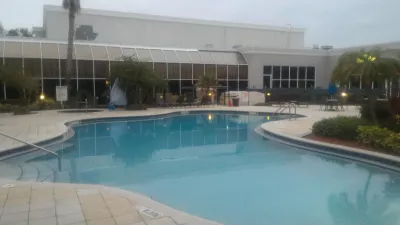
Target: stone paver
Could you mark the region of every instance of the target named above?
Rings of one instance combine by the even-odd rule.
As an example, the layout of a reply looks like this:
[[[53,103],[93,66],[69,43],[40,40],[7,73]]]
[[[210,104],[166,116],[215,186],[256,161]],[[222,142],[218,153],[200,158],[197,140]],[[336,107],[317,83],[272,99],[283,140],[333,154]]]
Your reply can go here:
[[[7,183],[16,185],[10,188],[0,187],[0,208],[2,212],[0,218],[0,225],[28,225],[36,224],[45,225],[130,225],[188,225],[193,224],[200,225],[218,225],[218,223],[199,218],[171,208],[138,194],[110,187],[92,185],[60,184],[8,181],[0,180],[0,186]],[[250,106],[234,108],[222,107],[188,109],[151,109],[144,111],[104,111],[96,113],[89,113],[67,114],[54,111],[43,111],[31,115],[15,116],[7,114],[0,114],[0,131],[20,139],[33,143],[64,135],[68,130],[64,124],[67,122],[89,118],[123,117],[162,114],[178,111],[193,110],[216,110],[220,109],[227,110],[269,112],[275,112],[277,107],[257,107]],[[301,136],[309,132],[313,123],[323,118],[339,115],[357,115],[358,111],[353,107],[349,107],[349,111],[341,112],[327,112],[319,111],[319,107],[311,106],[307,108],[298,108],[297,113],[307,116],[294,120],[285,120],[266,123],[262,127],[271,131],[293,136]],[[21,146],[20,143],[1,137],[0,151]],[[144,206],[162,214],[161,218],[154,219],[144,214],[140,211]]]
[[[11,199],[5,198],[6,203],[3,212],[0,216],[0,225],[22,224],[31,225],[120,225],[182,225],[187,223],[176,223],[173,218],[176,217],[179,222],[181,217],[186,217],[190,221],[202,221],[195,224],[212,225],[218,225],[218,223],[213,222],[197,217],[192,216],[168,207],[145,197],[134,193],[114,188],[94,185],[42,183],[0,180],[0,185],[7,184],[13,184],[14,186],[10,188],[6,188],[0,187],[0,192],[7,196],[11,194],[16,197],[20,191],[24,197]],[[145,206],[163,215],[159,218],[155,219],[144,214],[139,210]],[[29,201],[29,199],[40,198],[40,196],[45,196],[44,201]]]

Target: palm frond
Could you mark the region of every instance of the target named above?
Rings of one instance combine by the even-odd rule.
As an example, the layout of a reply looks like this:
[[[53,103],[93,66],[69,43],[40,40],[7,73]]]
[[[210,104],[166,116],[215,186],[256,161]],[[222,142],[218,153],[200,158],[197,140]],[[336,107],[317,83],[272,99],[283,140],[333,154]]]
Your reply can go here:
[[[69,10],[75,13],[75,12],[79,12],[81,8],[80,0],[63,0],[62,5],[65,10]]]

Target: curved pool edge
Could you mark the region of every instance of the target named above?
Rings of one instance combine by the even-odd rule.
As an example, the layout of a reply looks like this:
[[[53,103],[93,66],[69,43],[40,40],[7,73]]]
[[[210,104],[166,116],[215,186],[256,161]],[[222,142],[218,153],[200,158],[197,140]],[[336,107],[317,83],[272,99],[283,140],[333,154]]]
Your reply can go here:
[[[310,134],[310,132],[305,133],[301,136],[288,135],[280,132],[276,132],[268,128],[268,123],[263,123],[254,131],[266,138],[291,146],[314,152],[338,157],[379,167],[395,171],[400,173],[400,157],[395,156],[383,153],[369,151],[345,146],[339,145],[320,142],[303,138],[303,136]]]

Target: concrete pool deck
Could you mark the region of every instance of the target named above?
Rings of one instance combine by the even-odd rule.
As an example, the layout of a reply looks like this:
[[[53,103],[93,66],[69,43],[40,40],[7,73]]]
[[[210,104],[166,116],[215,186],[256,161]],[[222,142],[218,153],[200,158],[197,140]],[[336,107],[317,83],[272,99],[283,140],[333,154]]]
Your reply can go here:
[[[71,224],[80,225],[162,225],[216,225],[220,223],[210,221],[178,211],[141,195],[115,188],[97,185],[64,184],[27,182],[0,180],[0,225],[33,225],[37,224],[44,225],[67,225]],[[90,113],[74,113],[68,114],[55,111],[41,111],[34,114],[17,116],[9,114],[0,114],[0,131],[9,135],[30,143],[35,143],[51,139],[64,134],[67,130],[65,123],[78,120],[93,118],[122,117],[166,114],[179,111],[206,110],[225,110],[259,112],[267,112],[272,113],[276,111],[277,107],[263,107],[247,106],[235,108],[218,106],[207,108],[150,109],[143,111],[105,111]],[[311,106],[307,108],[298,108],[297,113],[306,117],[289,120],[274,121],[263,125],[263,128],[276,133],[281,133],[285,135],[299,137],[310,132],[313,123],[321,119],[339,115],[354,116],[358,114],[358,110],[351,106],[347,111],[331,112],[320,111],[319,106]],[[10,140],[4,137],[0,137],[0,151],[22,146],[18,142]],[[157,218],[152,218],[155,214]]]

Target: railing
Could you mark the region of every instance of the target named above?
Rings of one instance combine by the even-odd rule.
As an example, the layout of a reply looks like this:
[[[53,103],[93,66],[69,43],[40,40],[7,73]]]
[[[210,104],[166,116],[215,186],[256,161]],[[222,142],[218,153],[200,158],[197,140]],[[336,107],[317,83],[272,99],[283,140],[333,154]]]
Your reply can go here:
[[[30,146],[38,149],[49,153],[54,155],[57,156],[58,162],[58,168],[60,173],[62,170],[61,158],[60,155],[54,152],[39,146],[21,140],[8,135],[0,132],[0,136],[1,135],[8,138],[16,141]]]
[[[297,114],[297,109],[295,108],[297,108],[296,104],[292,103],[286,103],[282,105],[275,111],[275,114],[279,114],[285,112],[283,111],[287,109],[289,110],[289,114],[292,114],[292,110],[291,110],[293,107],[294,111],[294,116],[298,115]]]

